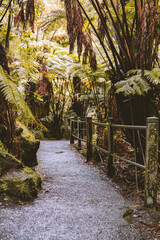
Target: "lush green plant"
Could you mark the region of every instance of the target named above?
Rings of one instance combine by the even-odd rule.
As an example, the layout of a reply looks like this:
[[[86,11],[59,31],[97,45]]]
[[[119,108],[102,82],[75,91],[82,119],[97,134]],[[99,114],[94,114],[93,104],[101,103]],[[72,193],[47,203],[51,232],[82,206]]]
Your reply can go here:
[[[18,89],[17,86],[11,77],[5,72],[1,66],[0,67],[0,84],[1,92],[4,98],[10,102],[15,104],[19,110],[21,108],[24,112],[27,118],[34,119],[34,117],[24,99],[22,95]]]
[[[149,70],[145,70],[143,71],[139,69],[135,70],[131,70],[126,74],[128,75],[126,79],[119,82],[115,84],[116,92],[117,94],[120,93],[124,94],[125,96],[132,95],[145,95],[150,90],[157,85],[160,84],[160,68],[155,68],[150,71]]]

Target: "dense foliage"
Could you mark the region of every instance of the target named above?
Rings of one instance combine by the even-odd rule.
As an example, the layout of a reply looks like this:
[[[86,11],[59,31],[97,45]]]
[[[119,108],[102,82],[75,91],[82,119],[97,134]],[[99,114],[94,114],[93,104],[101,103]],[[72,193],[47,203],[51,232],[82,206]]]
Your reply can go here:
[[[2,127],[2,132],[7,131],[8,146],[12,149],[16,141],[16,119],[23,122],[37,134],[36,130],[48,129],[47,137],[62,138],[64,117],[92,115],[102,121],[108,121],[108,117],[112,116],[115,122],[133,124],[145,124],[146,116],[159,115],[159,85],[160,81],[159,54],[160,37],[159,33],[160,19],[160,5],[158,0],[147,1],[137,0],[124,1],[120,0],[101,1],[95,0],[90,1],[66,0],[51,4],[47,1],[36,0],[18,1],[19,2],[2,0],[0,4],[0,11],[1,15],[0,24],[1,35],[0,40],[0,69],[1,113],[0,123]],[[133,142],[129,133],[128,138]],[[44,135],[39,132],[39,136]]]

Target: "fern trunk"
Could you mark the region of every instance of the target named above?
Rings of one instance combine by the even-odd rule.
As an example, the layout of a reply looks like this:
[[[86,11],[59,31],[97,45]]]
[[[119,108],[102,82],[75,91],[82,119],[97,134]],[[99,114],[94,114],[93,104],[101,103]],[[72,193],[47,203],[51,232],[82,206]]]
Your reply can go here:
[[[121,94],[117,95],[116,98],[118,110],[120,114],[121,123],[125,125],[132,125],[145,126],[146,124],[146,119],[147,117],[158,116],[158,109],[155,102],[154,93],[150,92],[144,96],[130,96],[129,98],[125,97]],[[141,131],[135,130],[125,130],[125,132],[127,139],[132,145],[135,149],[136,153],[136,161],[143,164],[144,163],[145,145],[145,130],[139,130]]]

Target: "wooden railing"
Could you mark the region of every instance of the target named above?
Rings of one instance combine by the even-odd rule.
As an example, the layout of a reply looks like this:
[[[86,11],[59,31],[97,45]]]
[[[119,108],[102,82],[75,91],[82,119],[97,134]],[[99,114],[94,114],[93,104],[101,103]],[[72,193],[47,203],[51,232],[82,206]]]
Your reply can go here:
[[[155,208],[157,203],[157,189],[158,167],[158,154],[159,132],[159,119],[155,117],[151,117],[146,119],[146,126],[120,125],[112,123],[112,118],[110,118],[108,123],[103,123],[92,121],[92,117],[88,117],[84,119],[76,118],[70,118],[70,143],[73,144],[75,140],[78,140],[78,149],[80,150],[82,146],[81,142],[85,142],[87,151],[86,155],[87,161],[90,161],[92,157],[92,149],[95,148],[100,151],[108,155],[108,164],[107,171],[108,169],[108,174],[111,178],[114,174],[113,160],[117,158],[118,159],[134,166],[141,168],[145,170],[145,206],[149,208]],[[145,161],[145,165],[140,164],[124,158],[113,153],[113,129],[118,128],[137,130],[145,130],[146,134],[146,142]],[[108,136],[108,149],[103,148],[93,143],[92,138],[92,129],[94,125],[103,127],[107,128]]]

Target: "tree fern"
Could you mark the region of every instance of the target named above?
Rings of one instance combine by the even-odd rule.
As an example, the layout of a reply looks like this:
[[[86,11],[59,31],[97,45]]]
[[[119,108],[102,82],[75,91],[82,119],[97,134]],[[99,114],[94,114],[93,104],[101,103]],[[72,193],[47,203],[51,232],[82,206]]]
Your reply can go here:
[[[60,28],[58,27],[66,22],[63,20],[67,18],[66,17],[65,11],[58,9],[60,10],[56,10],[52,11],[47,15],[45,17],[41,22],[39,26],[39,30],[40,29],[43,31],[47,31],[51,28],[55,29],[56,27]]]
[[[147,80],[153,84],[156,85],[160,83],[160,68],[155,68],[150,71],[146,70],[145,69],[144,75]]]
[[[17,86],[13,81],[9,75],[3,70],[2,66],[0,66],[0,91],[5,99],[12,103],[14,103],[16,105],[17,109],[22,109],[24,112],[26,117],[30,119],[34,119],[34,117],[26,102],[25,102],[23,97],[19,90],[18,90]]]
[[[143,73],[142,70],[138,69],[134,70],[130,70],[127,74],[128,76],[129,77],[125,79],[127,80],[123,80],[115,84],[116,94],[121,93],[126,96],[131,94],[132,95],[143,95],[145,94],[151,89],[152,85],[156,85],[160,83],[160,68],[155,68],[150,71],[145,69]]]
[[[85,78],[87,77],[91,79],[93,78],[95,80],[101,78],[106,79],[106,75],[105,70],[107,69],[103,68],[99,68],[95,71],[94,72],[88,64],[84,65],[82,65],[79,63],[71,63],[73,64],[68,64],[67,70],[67,74],[71,76],[71,77],[78,76],[81,78]]]

